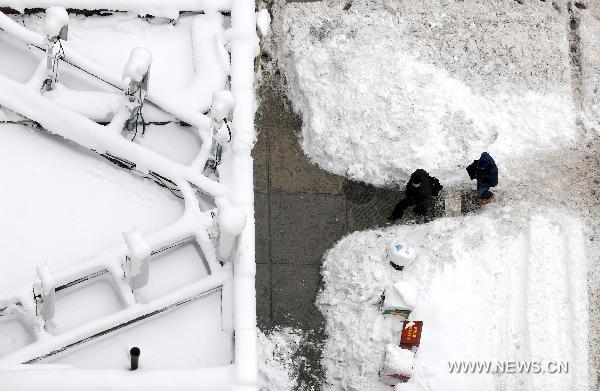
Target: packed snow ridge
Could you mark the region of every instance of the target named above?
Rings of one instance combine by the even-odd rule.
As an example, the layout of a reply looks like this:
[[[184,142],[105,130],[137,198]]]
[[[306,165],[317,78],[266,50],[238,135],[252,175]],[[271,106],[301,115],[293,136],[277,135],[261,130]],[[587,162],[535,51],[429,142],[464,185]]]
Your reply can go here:
[[[473,216],[441,219],[424,225],[391,227],[387,229],[354,233],[341,241],[326,254],[323,274],[325,287],[316,300],[326,317],[328,338],[323,356],[327,374],[325,389],[389,390],[379,379],[387,344],[397,344],[402,321],[394,316],[382,316],[378,303],[386,287],[401,282],[418,287],[418,297],[409,319],[424,321],[421,345],[414,359],[414,367],[399,368],[412,375],[409,383],[419,390],[588,390],[588,314],[586,280],[586,255],[583,231],[579,221],[558,210],[548,210],[523,203],[492,210]],[[568,373],[498,375],[491,373],[467,374],[449,373],[448,362],[484,361],[495,362],[512,361],[568,362]],[[391,267],[385,250],[388,245],[400,240],[409,243],[417,249],[417,258],[401,272]],[[403,359],[392,364],[402,366]]]
[[[483,3],[474,1],[442,1],[430,3],[425,7],[419,2],[394,2],[373,0],[353,3],[348,10],[343,9],[348,2],[335,1],[287,5],[280,10],[276,25],[275,56],[288,84],[287,91],[294,109],[303,116],[302,146],[307,155],[326,170],[377,185],[403,183],[416,168],[423,168],[446,184],[460,182],[463,172],[457,168],[474,159],[483,151],[489,151],[498,161],[503,172],[514,175],[505,169],[534,151],[553,150],[574,145],[579,136],[571,88],[566,9],[558,13],[550,2],[528,2],[521,7],[508,0],[496,0]]]

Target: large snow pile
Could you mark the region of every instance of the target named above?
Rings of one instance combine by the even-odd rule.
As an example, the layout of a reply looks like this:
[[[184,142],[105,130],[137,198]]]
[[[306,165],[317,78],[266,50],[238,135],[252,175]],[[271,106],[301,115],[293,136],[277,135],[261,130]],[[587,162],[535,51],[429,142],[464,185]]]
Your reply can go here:
[[[296,378],[295,365],[292,357],[299,348],[302,338],[302,332],[288,328],[276,328],[265,333],[260,330],[258,334],[259,356],[259,391],[291,391],[294,387],[296,383]]]
[[[534,150],[559,148],[573,144],[577,136],[569,68],[568,15],[565,5],[555,2],[530,1],[521,3],[511,0],[477,1],[441,0],[427,3],[426,8],[421,1],[370,0],[358,2],[334,1],[305,4],[290,4],[281,8],[277,20],[276,56],[288,83],[288,92],[295,109],[303,115],[303,149],[314,161],[329,171],[376,184],[404,181],[415,168],[424,168],[448,183],[464,178],[463,167],[485,149],[498,159],[505,176],[513,172],[502,167]]]
[[[378,378],[378,372],[382,367],[387,343],[398,343],[401,320],[382,316],[377,304],[385,287],[398,281],[411,282],[418,287],[419,301],[409,319],[424,321],[421,345],[417,353],[412,382],[418,390],[477,390],[588,390],[588,303],[586,283],[586,258],[584,238],[580,221],[556,209],[545,210],[517,202],[514,206],[493,209],[476,216],[440,219],[426,225],[398,226],[383,230],[355,233],[339,242],[326,256],[323,274],[325,287],[316,301],[326,316],[328,337],[322,361],[327,373],[325,390],[389,390]],[[449,361],[507,362],[512,361],[537,362],[547,371],[551,362],[568,362],[568,373],[468,374],[449,373]],[[417,260],[402,272],[393,269],[385,257],[385,247],[398,239],[414,245],[418,252]]]

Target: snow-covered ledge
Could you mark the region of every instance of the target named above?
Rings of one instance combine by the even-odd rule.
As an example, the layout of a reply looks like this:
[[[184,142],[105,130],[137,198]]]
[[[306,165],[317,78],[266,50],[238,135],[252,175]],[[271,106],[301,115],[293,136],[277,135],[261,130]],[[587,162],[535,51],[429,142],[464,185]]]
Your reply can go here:
[[[250,153],[255,141],[254,118],[255,106],[254,85],[254,61],[258,47],[255,22],[254,2],[249,0],[199,1],[174,0],[165,8],[156,1],[41,1],[0,1],[0,5],[20,9],[58,5],[71,8],[139,9],[146,13],[163,16],[160,12],[145,12],[149,9],[203,10],[207,15],[222,11],[231,11],[231,28],[226,34],[231,53],[231,87],[236,103],[234,111],[231,142],[224,145],[218,180],[204,176],[201,169],[208,158],[212,137],[209,118],[193,109],[172,100],[170,96],[149,92],[147,99],[170,114],[192,125],[196,130],[203,144],[194,162],[188,166],[174,162],[122,137],[119,131],[128,114],[124,111],[118,113],[109,125],[103,126],[44,97],[28,83],[21,84],[0,75],[0,105],[39,124],[46,130],[100,154],[117,156],[134,164],[134,171],[141,175],[156,174],[170,181],[180,191],[185,203],[185,211],[179,221],[139,239],[154,253],[174,243],[195,240],[202,250],[210,269],[209,276],[169,294],[146,303],[138,303],[123,272],[122,261],[131,250],[125,243],[106,249],[102,253],[67,270],[56,270],[52,276],[55,286],[62,287],[105,274],[115,285],[125,307],[122,311],[57,335],[45,331],[40,317],[35,315],[35,303],[29,285],[0,294],[0,311],[13,311],[24,315],[36,334],[36,342],[22,349],[0,358],[0,389],[34,390],[44,383],[44,389],[69,390],[91,389],[204,390],[256,390],[258,380],[254,240],[253,165]],[[124,326],[216,291],[222,291],[222,329],[234,339],[233,364],[224,367],[177,370],[144,370],[142,374],[111,370],[83,370],[65,366],[36,364],[52,354],[104,338],[107,332],[117,332]],[[233,252],[218,251],[208,232],[223,210],[245,212],[246,218],[232,226],[243,231],[237,236],[231,231],[227,240],[233,244]],[[65,61],[122,90],[127,87],[119,77],[81,55],[64,43]],[[41,35],[26,29],[0,12],[0,29],[31,45],[41,47]],[[217,208],[202,211],[197,200],[196,190],[214,198]]]
[[[139,15],[152,15],[173,18],[177,18],[180,11],[202,11],[209,7],[223,11],[229,11],[232,7],[233,0],[123,0],[20,0],[1,0],[0,7],[8,7],[21,12],[28,8],[46,8],[59,5],[66,8],[85,10],[102,10],[125,11],[136,13]]]

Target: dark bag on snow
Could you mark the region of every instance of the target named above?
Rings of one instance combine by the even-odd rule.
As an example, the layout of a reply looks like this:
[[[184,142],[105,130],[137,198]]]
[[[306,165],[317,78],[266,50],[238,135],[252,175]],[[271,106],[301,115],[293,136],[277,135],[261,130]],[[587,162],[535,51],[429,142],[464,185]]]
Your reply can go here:
[[[471,180],[475,179],[477,175],[478,161],[479,160],[474,160],[466,169],[467,172]]]
[[[440,193],[443,188],[443,187],[437,178],[433,177],[430,176],[431,180],[432,195],[435,196],[436,196]]]

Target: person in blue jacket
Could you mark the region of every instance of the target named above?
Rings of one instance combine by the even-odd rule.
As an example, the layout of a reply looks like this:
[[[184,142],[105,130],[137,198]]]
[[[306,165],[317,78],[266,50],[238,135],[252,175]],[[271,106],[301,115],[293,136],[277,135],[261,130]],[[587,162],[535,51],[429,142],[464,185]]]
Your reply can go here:
[[[487,152],[483,152],[478,160],[476,160],[467,168],[470,178],[477,180],[477,195],[481,200],[482,203],[486,204],[494,198],[494,193],[490,191],[490,188],[498,185],[498,169],[494,160]]]

